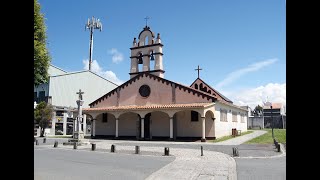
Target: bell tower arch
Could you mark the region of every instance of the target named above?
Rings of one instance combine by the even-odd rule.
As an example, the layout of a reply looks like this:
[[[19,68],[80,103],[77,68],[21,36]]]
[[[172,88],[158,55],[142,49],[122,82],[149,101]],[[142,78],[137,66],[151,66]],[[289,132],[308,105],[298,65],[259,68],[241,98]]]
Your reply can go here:
[[[154,34],[150,29],[150,28],[151,27],[145,26],[138,36],[138,40],[134,38],[132,47],[130,48],[131,52],[131,59],[130,78],[134,77],[140,73],[144,72],[148,72],[159,77],[164,78],[164,74],[162,58],[163,55],[162,50],[163,45],[160,38],[160,33],[158,33],[156,39]],[[150,68],[150,61],[154,61],[154,66]],[[141,70],[139,70],[139,64],[143,64]]]

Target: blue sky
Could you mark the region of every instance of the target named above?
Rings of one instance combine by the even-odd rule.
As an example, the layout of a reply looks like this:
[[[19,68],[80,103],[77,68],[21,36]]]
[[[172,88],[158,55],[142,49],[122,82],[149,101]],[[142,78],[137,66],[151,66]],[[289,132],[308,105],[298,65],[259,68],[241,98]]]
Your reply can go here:
[[[286,103],[286,4],[284,0],[263,0],[259,1],[253,0],[168,0],[157,1],[145,0],[66,0],[39,0],[41,11],[46,16],[45,24],[47,25],[48,47],[52,60],[52,64],[67,71],[78,71],[86,68],[84,61],[89,60],[89,31],[84,29],[88,18],[94,17],[99,18],[103,25],[102,31],[94,31],[93,54],[94,66],[92,70],[117,83],[121,83],[129,80],[130,60],[130,47],[132,47],[133,38],[138,36],[146,24],[144,17],[149,16],[148,25],[155,34],[160,33],[163,46],[163,59],[165,74],[165,78],[182,84],[189,85],[197,78],[197,73],[194,69],[199,65],[203,69],[200,73],[200,78],[238,104],[254,106],[260,104],[268,98],[268,101]]]

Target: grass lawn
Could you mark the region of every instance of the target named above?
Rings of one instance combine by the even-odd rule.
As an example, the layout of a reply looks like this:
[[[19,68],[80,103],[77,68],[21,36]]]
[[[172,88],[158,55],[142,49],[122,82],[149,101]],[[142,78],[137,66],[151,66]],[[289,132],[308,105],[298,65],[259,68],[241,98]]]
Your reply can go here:
[[[223,141],[234,138],[232,135],[228,135],[230,136],[224,136],[215,140],[209,140],[209,142],[213,142],[214,143]],[[244,135],[252,133],[254,131],[248,130],[247,132],[241,133],[241,136]],[[240,136],[235,136],[238,137]]]
[[[245,142],[245,144],[273,144],[272,133],[272,129],[262,129],[267,131],[267,133],[261,136],[255,138],[249,141]],[[274,136],[277,141],[281,143],[285,143],[286,141],[286,129],[274,129]]]

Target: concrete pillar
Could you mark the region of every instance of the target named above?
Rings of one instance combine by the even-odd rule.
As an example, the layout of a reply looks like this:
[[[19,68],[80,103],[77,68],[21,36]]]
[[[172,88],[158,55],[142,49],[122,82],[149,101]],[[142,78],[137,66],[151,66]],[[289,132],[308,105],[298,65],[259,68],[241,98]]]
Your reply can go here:
[[[205,117],[201,117],[202,123],[202,135],[201,142],[205,142],[206,141],[205,136]]]
[[[96,121],[97,120],[93,119],[92,126],[92,134],[95,138],[95,131],[96,125]]]
[[[144,118],[141,118],[141,138],[144,138]]]
[[[87,133],[86,120],[86,114],[83,114],[83,130],[85,136]]]
[[[63,135],[66,135],[67,127],[67,116],[68,118],[67,112],[64,112],[63,115]]]
[[[170,139],[174,138],[173,137],[173,117],[170,117]]]
[[[116,118],[116,132],[115,137],[118,138],[118,124],[119,118]]]

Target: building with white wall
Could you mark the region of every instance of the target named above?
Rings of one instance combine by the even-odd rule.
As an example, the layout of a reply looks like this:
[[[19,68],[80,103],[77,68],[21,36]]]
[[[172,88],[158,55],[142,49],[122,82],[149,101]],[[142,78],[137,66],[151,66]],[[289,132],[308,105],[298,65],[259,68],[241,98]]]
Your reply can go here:
[[[78,97],[76,93],[80,89],[84,92],[83,96],[87,101],[83,105],[83,107],[89,107],[89,102],[92,101],[118,86],[118,85],[88,70],[79,71],[75,72],[67,72],[51,64],[48,71],[50,77],[48,83],[41,84],[34,88],[34,101],[38,103],[42,101],[49,102],[53,105],[54,109],[54,113],[53,118],[49,126],[46,130],[47,135],[65,135],[72,134],[73,124],[73,119],[68,119],[69,116],[73,118],[72,113],[68,115],[69,108],[73,109],[77,108],[76,101]],[[90,129],[87,128],[87,123],[90,127],[91,120],[83,123],[83,128],[85,132],[90,134]],[[86,118],[83,119],[86,121]]]

